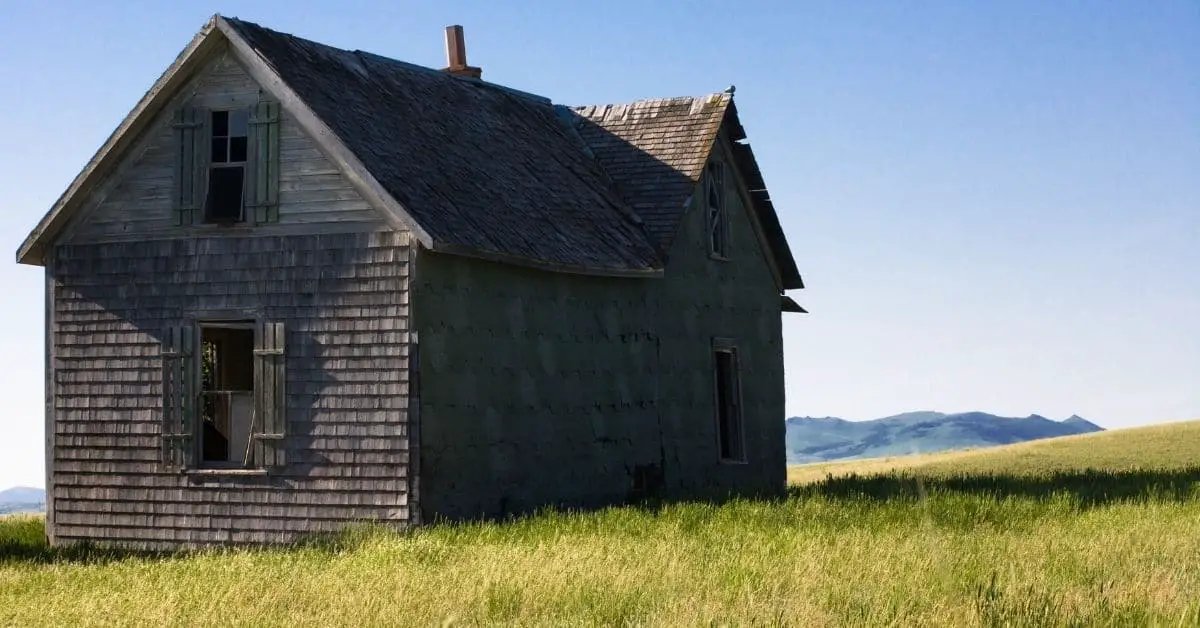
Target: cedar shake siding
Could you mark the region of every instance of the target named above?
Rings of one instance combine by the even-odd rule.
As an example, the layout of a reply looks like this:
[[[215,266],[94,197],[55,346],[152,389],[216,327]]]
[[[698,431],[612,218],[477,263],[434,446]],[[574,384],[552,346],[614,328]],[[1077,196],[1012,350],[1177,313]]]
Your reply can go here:
[[[57,542],[90,539],[148,548],[228,542],[287,542],[302,534],[333,530],[355,519],[408,523],[409,441],[408,431],[409,243],[403,233],[176,240],[59,246],[54,263],[54,369],[53,529]],[[181,472],[164,464],[163,371],[162,346],[165,332],[200,311],[255,310],[265,319],[282,323],[286,334],[286,464],[262,476],[246,476]]]

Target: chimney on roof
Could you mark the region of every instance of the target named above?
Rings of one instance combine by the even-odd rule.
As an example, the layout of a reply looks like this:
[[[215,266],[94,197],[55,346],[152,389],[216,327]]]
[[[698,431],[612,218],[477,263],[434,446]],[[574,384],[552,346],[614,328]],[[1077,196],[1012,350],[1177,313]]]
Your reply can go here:
[[[467,65],[465,42],[462,25],[453,25],[445,27],[447,61],[447,67],[443,71],[459,76],[465,76],[477,79],[481,77],[481,68]]]

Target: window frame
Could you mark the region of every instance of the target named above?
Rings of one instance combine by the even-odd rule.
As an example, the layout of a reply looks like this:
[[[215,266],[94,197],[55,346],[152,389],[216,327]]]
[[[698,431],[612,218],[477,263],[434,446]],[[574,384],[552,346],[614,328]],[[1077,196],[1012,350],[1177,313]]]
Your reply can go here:
[[[204,200],[201,209],[201,224],[222,226],[247,224],[247,199],[249,172],[249,163],[251,159],[250,128],[252,121],[252,110],[248,107],[212,107],[205,109],[206,119],[205,149],[208,153],[205,168]],[[240,169],[242,173],[237,219],[214,219],[209,212],[209,203],[211,194],[212,172],[219,169]],[[232,161],[232,148],[234,138],[244,138],[246,145],[244,159],[240,161]],[[232,118],[235,113],[240,113],[245,116],[245,135],[232,135]],[[226,136],[216,136],[215,116],[219,113],[226,113]],[[218,139],[224,139],[225,161],[216,161],[213,157],[213,146]]]
[[[740,354],[737,344],[733,338],[714,338],[711,345],[713,388],[714,421],[717,457],[719,464],[736,465],[748,464],[748,458],[745,434],[745,415],[743,402]],[[721,391],[722,387],[720,362],[722,354],[730,356],[732,381],[728,385],[729,389],[725,394],[733,399],[732,407],[735,413],[729,419],[732,423],[729,429],[723,429],[723,421],[726,408],[721,403]],[[726,444],[722,433],[733,432],[736,436],[733,442],[736,446],[736,451],[730,450],[731,456],[726,456]]]
[[[241,464],[235,461],[205,460],[204,455],[203,414],[205,403],[203,381],[203,350],[205,329],[249,329],[251,333],[250,343],[251,365],[251,390],[227,391],[218,390],[214,392],[234,392],[249,393],[251,402],[250,428],[257,418],[254,414],[254,400],[258,392],[253,389],[254,357],[254,350],[260,341],[258,331],[260,324],[258,317],[245,316],[235,317],[227,315],[219,317],[197,317],[193,322],[196,340],[195,371],[197,379],[196,390],[201,399],[197,409],[196,424],[193,428],[195,436],[191,444],[195,470],[213,472],[230,470],[247,471],[264,471],[266,467],[248,457]],[[220,367],[220,362],[214,366]]]
[[[190,327],[195,341],[195,346],[189,359],[191,371],[195,377],[194,390],[198,398],[202,390],[202,325],[221,326],[248,324],[253,326],[254,334],[253,341],[256,361],[261,342],[260,331],[270,321],[259,308],[250,309],[195,310],[181,322],[183,327]],[[202,459],[202,418],[198,407],[192,420],[196,423],[190,428],[192,436],[187,446],[191,463],[176,469],[184,475],[197,476],[269,476],[273,469],[281,469],[276,465],[266,465],[263,460],[251,458],[241,464],[233,463],[207,462]],[[282,422],[286,425],[286,401],[282,407],[276,409],[276,413],[282,413]],[[260,395],[259,391],[251,391],[254,397]],[[252,412],[257,412],[256,406]]]
[[[709,258],[720,261],[730,261],[730,227],[728,193],[729,177],[727,166],[723,160],[713,157],[706,163],[704,171],[704,205],[706,216],[706,238]]]

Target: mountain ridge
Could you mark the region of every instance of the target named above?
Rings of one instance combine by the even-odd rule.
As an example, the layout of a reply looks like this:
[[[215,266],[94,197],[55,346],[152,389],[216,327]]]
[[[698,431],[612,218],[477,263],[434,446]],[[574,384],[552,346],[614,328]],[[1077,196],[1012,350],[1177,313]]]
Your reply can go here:
[[[794,464],[850,459],[903,455],[992,446],[1099,431],[1105,429],[1077,415],[1058,421],[1036,414],[1020,417],[1005,417],[978,411],[947,413],[929,410],[917,410],[866,421],[852,421],[836,417],[791,417],[786,420],[786,443],[787,463]]]

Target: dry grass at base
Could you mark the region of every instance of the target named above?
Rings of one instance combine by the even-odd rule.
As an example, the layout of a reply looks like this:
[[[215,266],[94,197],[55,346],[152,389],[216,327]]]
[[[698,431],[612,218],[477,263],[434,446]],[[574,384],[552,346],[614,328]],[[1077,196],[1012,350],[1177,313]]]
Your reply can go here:
[[[1200,466],[1200,439],[1190,440],[1190,461],[1171,467],[1145,448],[1157,435],[1130,430],[1102,435],[1123,438],[1128,454],[1106,470],[1095,463],[1100,457],[1068,447],[1056,456],[1093,461],[1083,467],[1062,467],[1009,455],[1007,467],[973,466],[941,476],[845,476],[795,487],[787,501],[673,505],[658,509],[628,507],[587,514],[549,513],[510,523],[433,527],[409,535],[363,530],[322,545],[284,550],[212,551],[182,557],[152,558],[45,548],[39,518],[21,517],[0,521],[0,625],[493,625],[931,625],[935,626],[1070,625],[1200,625]],[[1195,435],[1195,425],[1178,427],[1172,442]],[[1096,452],[1109,446],[1101,440],[1074,439]],[[1154,460],[1145,470],[1135,458]]]

